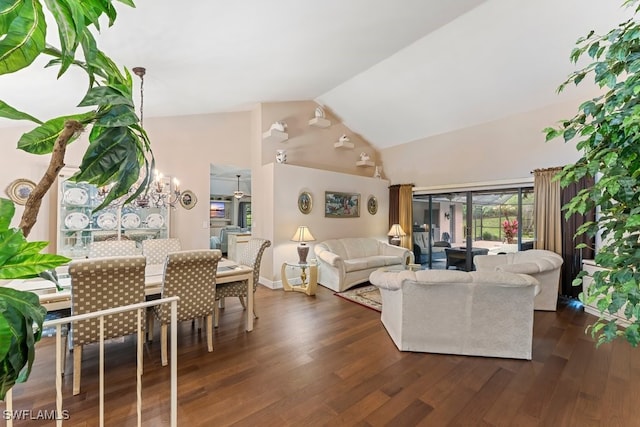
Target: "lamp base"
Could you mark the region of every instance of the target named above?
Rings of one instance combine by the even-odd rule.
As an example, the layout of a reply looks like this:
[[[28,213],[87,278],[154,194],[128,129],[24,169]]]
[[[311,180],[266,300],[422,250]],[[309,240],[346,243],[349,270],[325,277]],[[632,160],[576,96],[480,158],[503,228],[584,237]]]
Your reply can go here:
[[[306,259],[309,251],[309,247],[305,244],[302,244],[298,245],[297,250],[299,257],[299,263],[301,264],[305,264],[307,263]]]

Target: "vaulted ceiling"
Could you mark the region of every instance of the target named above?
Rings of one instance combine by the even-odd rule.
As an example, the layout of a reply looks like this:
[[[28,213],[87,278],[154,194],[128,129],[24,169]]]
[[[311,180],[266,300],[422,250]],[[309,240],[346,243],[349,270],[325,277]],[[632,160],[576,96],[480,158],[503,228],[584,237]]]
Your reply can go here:
[[[145,117],[212,113],[247,110],[259,102],[316,99],[377,148],[389,147],[585,96],[586,90],[572,90],[560,97],[554,90],[574,68],[567,59],[576,39],[591,29],[603,32],[632,15],[620,6],[623,0],[540,0],[529,2],[506,0],[325,0],[319,1],[283,0],[247,0],[241,1],[191,0],[182,2],[163,0],[137,0],[135,9],[116,3],[120,15],[112,29],[105,26],[99,37],[99,46],[119,63],[128,67],[145,66]],[[79,71],[70,71],[56,83],[56,70],[43,68],[44,59],[26,70],[0,78],[0,99],[41,119],[72,113],[87,87],[84,77]],[[0,126],[15,126],[16,122],[0,119]]]

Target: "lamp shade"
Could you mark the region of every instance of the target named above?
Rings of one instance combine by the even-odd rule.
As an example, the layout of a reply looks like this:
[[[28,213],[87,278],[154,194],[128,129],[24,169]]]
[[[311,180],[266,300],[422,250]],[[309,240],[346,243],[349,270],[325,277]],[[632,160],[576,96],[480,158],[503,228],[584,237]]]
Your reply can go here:
[[[398,237],[402,236],[406,236],[406,234],[400,225],[401,224],[393,224],[390,229],[388,233],[388,236]]]
[[[310,232],[309,228],[306,226],[299,226],[296,231],[294,235],[291,239],[292,241],[303,242],[314,241],[316,240]]]

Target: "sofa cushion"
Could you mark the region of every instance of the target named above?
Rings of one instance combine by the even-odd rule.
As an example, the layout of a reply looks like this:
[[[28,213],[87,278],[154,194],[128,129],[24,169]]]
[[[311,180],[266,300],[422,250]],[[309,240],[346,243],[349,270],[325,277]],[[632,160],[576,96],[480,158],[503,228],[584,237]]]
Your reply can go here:
[[[345,270],[347,273],[359,270],[364,270],[368,268],[369,258],[359,258],[355,259],[344,259]]]

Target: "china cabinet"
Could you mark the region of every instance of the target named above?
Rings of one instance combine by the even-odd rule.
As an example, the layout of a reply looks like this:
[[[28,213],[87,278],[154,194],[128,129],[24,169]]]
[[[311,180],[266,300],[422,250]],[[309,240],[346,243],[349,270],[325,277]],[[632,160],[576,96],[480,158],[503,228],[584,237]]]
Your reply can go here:
[[[170,209],[167,203],[169,195],[169,178],[163,183],[162,192],[152,192],[148,198],[140,198],[125,205],[114,203],[98,211],[94,211],[103,199],[105,192],[93,185],[83,182],[77,183],[68,180],[77,170],[66,168],[60,172],[58,179],[58,190],[57,253],[72,258],[85,258],[88,254],[90,244],[95,241],[128,239],[134,240],[139,244],[144,239],[169,238]]]

